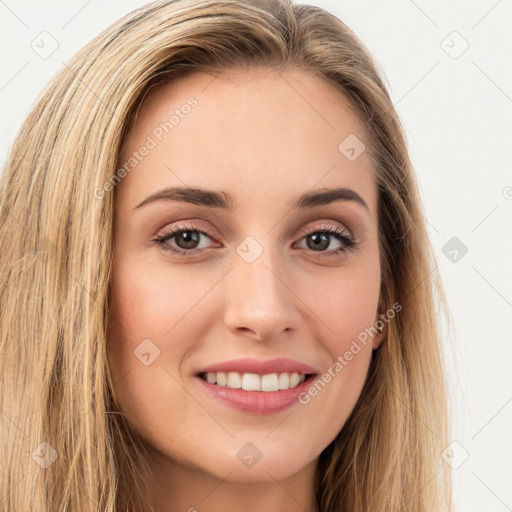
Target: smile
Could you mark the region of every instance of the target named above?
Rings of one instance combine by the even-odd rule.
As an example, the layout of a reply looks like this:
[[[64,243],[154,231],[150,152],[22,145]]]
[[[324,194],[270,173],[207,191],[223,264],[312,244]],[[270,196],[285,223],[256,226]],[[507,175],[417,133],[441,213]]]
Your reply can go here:
[[[270,414],[278,412],[299,402],[298,396],[309,388],[312,381],[319,372],[316,368],[294,359],[282,357],[274,359],[241,358],[211,364],[196,371],[195,376],[203,389],[207,394],[232,408],[248,413],[259,414]]]

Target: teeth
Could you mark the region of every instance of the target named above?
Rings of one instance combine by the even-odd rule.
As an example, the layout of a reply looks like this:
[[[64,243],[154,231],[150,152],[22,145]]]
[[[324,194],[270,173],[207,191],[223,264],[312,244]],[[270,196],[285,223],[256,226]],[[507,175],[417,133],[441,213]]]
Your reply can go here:
[[[272,373],[274,374],[267,374],[262,376],[261,379],[261,390],[264,391],[270,392],[271,391],[276,391],[279,389],[278,384],[278,377],[277,373]]]
[[[288,373],[281,373],[279,376],[278,381],[278,385],[279,389],[289,389],[290,385],[289,386],[290,378]]]
[[[258,374],[244,373],[242,377],[242,389],[249,391],[261,391],[261,380]]]
[[[211,384],[215,384],[222,387],[227,387],[235,389],[242,389],[248,391],[262,391],[269,392],[292,388],[294,388],[306,379],[306,376],[298,373],[279,373],[266,374],[261,376],[257,374],[250,373],[228,372],[208,372],[203,378]]]
[[[227,378],[226,373],[222,372],[218,372],[216,378],[216,384],[222,387],[226,387],[227,383]]]
[[[227,387],[234,388],[241,388],[242,386],[242,380],[239,373],[237,372],[229,372],[227,375]]]
[[[290,388],[296,387],[300,382],[300,377],[298,373],[292,373],[290,377]]]

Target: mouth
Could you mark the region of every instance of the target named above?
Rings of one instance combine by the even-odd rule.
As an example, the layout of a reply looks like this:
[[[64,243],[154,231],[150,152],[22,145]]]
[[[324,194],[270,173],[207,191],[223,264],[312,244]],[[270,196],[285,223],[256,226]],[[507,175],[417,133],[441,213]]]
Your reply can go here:
[[[270,373],[261,375],[254,373],[243,373],[233,371],[229,372],[201,372],[198,376],[203,380],[214,386],[235,389],[239,389],[251,392],[258,392],[258,391],[270,393],[282,390],[294,389],[302,383],[309,379],[313,378],[315,374],[311,373],[306,374],[295,372]]]
[[[294,405],[299,402],[299,397],[308,389],[318,373],[313,367],[288,358],[280,358],[266,361],[255,359],[239,359],[211,365],[201,369],[195,375],[203,390],[211,397],[215,398],[221,403],[242,412],[262,415],[276,413]]]

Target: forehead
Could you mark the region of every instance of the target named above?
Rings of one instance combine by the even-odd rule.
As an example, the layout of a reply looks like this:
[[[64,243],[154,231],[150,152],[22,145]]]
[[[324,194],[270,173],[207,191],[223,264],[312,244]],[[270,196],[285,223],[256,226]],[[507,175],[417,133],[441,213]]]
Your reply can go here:
[[[148,195],[166,186],[183,186],[223,190],[243,202],[273,201],[290,202],[308,189],[338,186],[349,187],[364,196],[371,209],[375,208],[376,194],[369,152],[364,149],[368,142],[364,127],[343,94],[327,81],[304,70],[290,69],[280,72],[267,69],[231,70],[216,74],[197,72],[153,88],[145,98],[125,141],[118,166],[128,165],[131,170],[118,186],[117,194],[121,194],[121,200],[135,206]],[[149,147],[144,157],[134,157],[144,146]]]

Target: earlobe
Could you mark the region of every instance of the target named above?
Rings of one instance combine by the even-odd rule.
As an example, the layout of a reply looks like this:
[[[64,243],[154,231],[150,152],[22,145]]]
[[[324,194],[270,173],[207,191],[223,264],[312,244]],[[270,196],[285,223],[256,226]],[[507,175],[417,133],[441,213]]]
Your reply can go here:
[[[373,350],[375,350],[380,347],[381,344],[385,337],[386,333],[385,334],[385,329],[381,324],[385,323],[380,319],[380,316],[376,318],[375,327],[377,329],[378,333],[373,336],[372,345]]]

